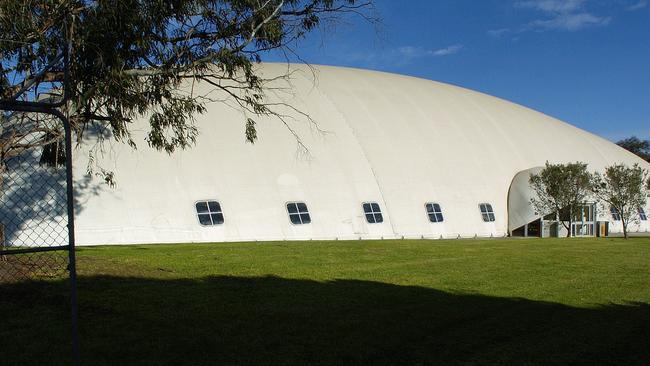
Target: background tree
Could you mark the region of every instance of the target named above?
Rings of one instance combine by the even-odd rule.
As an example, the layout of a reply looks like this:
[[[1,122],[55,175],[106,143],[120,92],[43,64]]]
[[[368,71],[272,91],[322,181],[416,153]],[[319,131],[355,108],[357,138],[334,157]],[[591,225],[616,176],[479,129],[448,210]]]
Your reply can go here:
[[[631,167],[621,164],[616,164],[605,169],[605,174],[595,173],[593,177],[592,189],[596,198],[617,210],[620,216],[623,229],[624,237],[628,239],[628,226],[630,222],[638,222],[639,218],[639,209],[646,206],[648,190],[650,187],[650,179],[648,179],[648,171],[642,168],[637,164]]]
[[[69,54],[69,81],[70,101],[64,108],[78,139],[93,130],[99,140],[110,137],[135,147],[137,143],[131,138],[130,127],[134,120],[148,116],[149,126],[146,141],[151,147],[171,153],[194,144],[198,131],[193,122],[196,115],[205,112],[207,100],[187,86],[197,82],[206,83],[236,103],[247,114],[243,119],[246,140],[254,142],[257,137],[254,117],[262,115],[283,117],[266,98],[267,82],[254,68],[269,51],[293,56],[300,40],[323,23],[335,21],[346,14],[358,14],[371,20],[371,0],[34,0],[2,0],[0,4],[0,99],[9,100],[28,99],[53,100],[61,97],[64,78],[63,59]],[[0,119],[0,175],[6,166],[6,161],[28,149],[50,146],[62,137],[62,129],[43,117],[5,114]],[[60,157],[58,151],[50,152],[44,161],[51,164],[47,157]]]
[[[637,155],[643,159],[650,163],[650,140],[641,140],[635,136],[618,141],[616,144],[621,147]]]
[[[564,213],[568,214],[567,219],[561,218],[562,225],[567,229],[567,237],[571,237],[571,228],[574,213],[578,212],[584,204],[590,192],[591,175],[587,170],[587,164],[580,162],[565,164],[551,164],[547,162],[544,168],[537,174],[530,175],[529,183],[535,194],[531,201],[534,208],[540,215],[545,215],[553,213],[559,214]]]

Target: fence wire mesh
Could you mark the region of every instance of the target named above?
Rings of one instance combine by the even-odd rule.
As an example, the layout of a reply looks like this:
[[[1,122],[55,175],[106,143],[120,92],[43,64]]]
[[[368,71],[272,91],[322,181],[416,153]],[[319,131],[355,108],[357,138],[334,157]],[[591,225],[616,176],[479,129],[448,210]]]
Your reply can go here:
[[[53,117],[44,122],[43,115],[35,117],[30,114],[14,114],[11,120],[5,119],[0,133],[3,140],[14,139],[10,142],[17,147],[0,168],[0,252],[0,284],[27,280],[67,276],[68,256],[67,248],[69,241],[67,207],[64,128]]]

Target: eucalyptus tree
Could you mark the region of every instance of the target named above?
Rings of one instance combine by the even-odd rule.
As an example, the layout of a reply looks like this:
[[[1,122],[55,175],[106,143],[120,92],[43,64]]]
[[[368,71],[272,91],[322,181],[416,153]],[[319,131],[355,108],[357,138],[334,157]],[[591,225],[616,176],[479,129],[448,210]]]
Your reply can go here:
[[[350,15],[358,15],[375,22],[371,0],[2,0],[0,4],[0,100],[55,100],[69,90],[69,100],[62,109],[67,115],[78,140],[90,131],[98,131],[96,139],[109,137],[136,147],[131,131],[133,120],[146,117],[149,123],[145,142],[152,147],[169,153],[192,146],[199,132],[193,123],[195,116],[206,111],[206,99],[191,92],[185,86],[193,82],[205,83],[218,90],[246,112],[242,119],[246,140],[252,143],[257,137],[255,118],[263,115],[283,117],[267,99],[267,82],[254,67],[270,52],[299,57],[298,48],[306,36],[327,22],[334,22]],[[57,149],[62,133],[61,129],[41,116],[5,113],[1,118],[0,136],[0,174],[4,170],[6,161],[29,149],[50,147],[41,162],[55,165],[61,156]],[[68,62],[69,75],[65,81],[64,59]]]

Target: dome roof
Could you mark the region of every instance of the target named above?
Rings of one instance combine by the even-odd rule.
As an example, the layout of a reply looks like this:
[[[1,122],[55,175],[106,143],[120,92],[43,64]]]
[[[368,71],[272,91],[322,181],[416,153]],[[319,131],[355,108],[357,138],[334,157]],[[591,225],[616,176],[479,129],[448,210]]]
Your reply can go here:
[[[304,239],[417,238],[504,236],[508,231],[508,193],[513,179],[519,172],[541,166],[546,162],[586,162],[593,171],[615,163],[650,165],[607,140],[535,111],[488,95],[454,86],[406,76],[338,67],[273,64],[262,64],[260,71],[267,77],[291,75],[272,82],[271,101],[292,106],[276,106],[286,118],[256,117],[259,140],[254,144],[245,143],[243,112],[231,103],[217,102],[222,98],[203,84],[192,90],[215,99],[197,119],[200,135],[195,148],[169,155],[142,147],[134,151],[117,144],[111,147],[105,164],[116,171],[117,187],[80,192],[82,205],[77,222],[77,239],[82,244],[99,244]],[[195,202],[219,201],[225,223],[207,227],[198,223]],[[304,202],[312,219],[308,225],[294,225],[288,216],[287,203]],[[377,203],[383,215],[383,223],[368,223],[362,203]],[[443,222],[430,222],[426,203],[438,203],[444,217]],[[484,222],[478,206],[488,202],[494,210],[494,222]],[[79,152],[76,159],[77,178],[84,174],[87,154]],[[299,147],[295,135],[307,149],[307,154]]]

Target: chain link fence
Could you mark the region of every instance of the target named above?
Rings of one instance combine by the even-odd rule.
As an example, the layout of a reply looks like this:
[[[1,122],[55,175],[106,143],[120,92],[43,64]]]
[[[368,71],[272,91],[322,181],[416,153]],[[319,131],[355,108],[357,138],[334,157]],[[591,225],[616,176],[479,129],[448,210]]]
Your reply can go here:
[[[38,93],[38,82],[35,87],[28,84],[9,100],[0,99],[0,290],[6,286],[21,286],[22,282],[47,278],[70,277],[70,305],[72,364],[76,366],[81,365],[79,339],[74,224],[74,195],[72,171],[72,133],[69,121],[63,113],[69,99],[69,52],[71,48],[69,43],[62,55],[64,79],[63,84],[47,83],[55,93]],[[55,66],[54,62],[44,68],[43,72]],[[41,76],[35,75],[35,81]]]
[[[4,166],[0,168],[0,284],[28,280],[67,276],[69,239],[68,224],[68,210],[64,129],[62,125],[50,126],[50,131],[60,131],[60,134],[44,133],[35,129],[29,130],[28,119],[14,116],[16,120],[4,123],[3,139],[13,138],[14,145],[26,147],[4,161]],[[19,136],[13,131],[29,131]],[[61,124],[55,118],[51,118],[52,124]],[[21,126],[11,126],[20,122]],[[35,125],[42,126],[42,121]],[[17,145],[15,139],[20,139]]]

